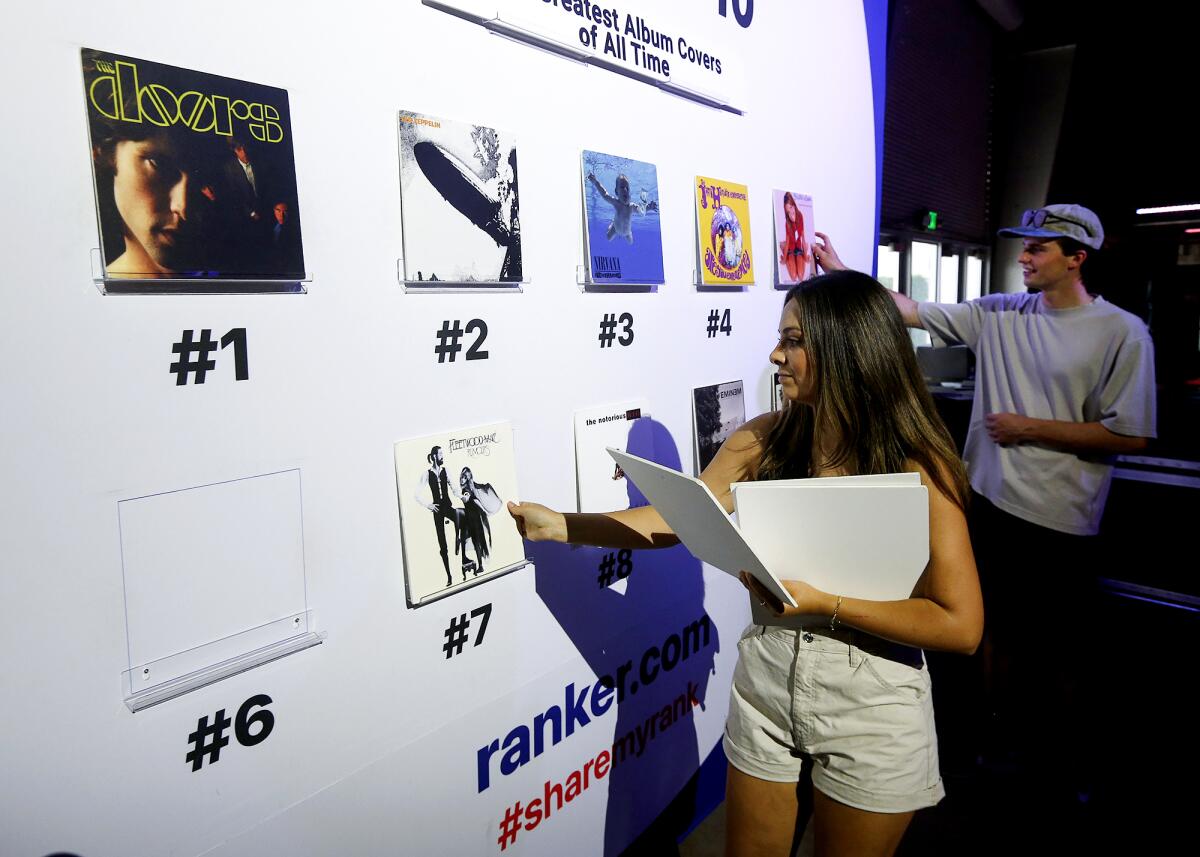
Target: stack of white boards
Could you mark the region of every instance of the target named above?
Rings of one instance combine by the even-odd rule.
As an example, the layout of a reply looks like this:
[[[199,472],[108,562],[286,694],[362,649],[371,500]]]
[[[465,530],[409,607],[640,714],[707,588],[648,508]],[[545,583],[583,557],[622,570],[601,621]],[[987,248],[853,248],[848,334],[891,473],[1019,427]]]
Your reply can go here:
[[[905,473],[737,483],[733,486],[735,522],[701,480],[612,448],[607,450],[695,557],[735,576],[746,570],[786,605],[797,606],[781,580],[800,579],[823,591],[872,600],[897,600],[909,597],[929,558],[928,494],[917,473]]]

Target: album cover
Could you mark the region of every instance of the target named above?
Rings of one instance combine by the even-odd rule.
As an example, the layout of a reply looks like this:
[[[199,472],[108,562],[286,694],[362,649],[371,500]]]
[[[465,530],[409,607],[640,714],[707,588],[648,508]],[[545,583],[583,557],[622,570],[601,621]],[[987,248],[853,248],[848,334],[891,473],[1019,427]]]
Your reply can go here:
[[[586,150],[582,154],[582,172],[586,219],[587,263],[591,282],[599,285],[623,283],[646,284],[661,284],[665,282],[662,245],[659,194],[656,168],[653,164]]]
[[[401,111],[399,117],[401,200],[405,280],[411,283],[444,282],[448,284],[518,282],[523,281],[521,237],[518,207],[517,151],[512,134],[492,128]]]
[[[605,449],[611,447],[652,459],[652,451],[629,448],[630,434],[638,420],[648,419],[646,401],[638,399],[607,406],[575,412],[575,441],[577,476],[578,506],[580,512],[604,512],[631,507],[631,485]]]
[[[745,422],[745,412],[743,383],[739,380],[697,388],[693,389],[693,427],[694,431],[697,474],[701,473],[709,464],[724,441]]]
[[[523,543],[506,510],[506,501],[519,499],[511,426],[506,422],[455,430],[399,442],[393,445],[403,542],[406,588],[409,605],[414,606],[508,571],[524,563]]]
[[[778,372],[772,372],[771,402],[771,411],[777,411],[782,410],[785,404],[780,378]]]
[[[294,282],[304,279],[304,259],[287,90],[86,48],[81,51],[101,249],[106,279],[276,280]]]
[[[701,281],[703,285],[749,285],[754,283],[748,192],[747,186],[710,178],[697,176],[695,182],[698,249],[701,265]]]
[[[774,190],[773,203],[775,230],[775,238],[778,251],[776,255],[776,283],[778,288],[788,288],[816,274],[812,245],[814,234],[813,207],[811,196],[791,191]]]

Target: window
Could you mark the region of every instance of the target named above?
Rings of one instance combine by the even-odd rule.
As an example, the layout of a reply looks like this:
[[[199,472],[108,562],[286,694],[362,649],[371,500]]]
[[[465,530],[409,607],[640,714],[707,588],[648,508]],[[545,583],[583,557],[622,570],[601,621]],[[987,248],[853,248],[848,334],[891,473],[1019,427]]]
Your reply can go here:
[[[877,277],[887,289],[906,294],[918,302],[956,303],[977,298],[983,294],[989,251],[981,246],[927,240],[929,235],[913,236],[902,232],[882,234],[877,249]],[[910,335],[914,345],[932,345],[930,335],[921,329],[911,329]]]
[[[937,281],[940,253],[939,244],[920,241],[913,241],[911,245],[910,266],[910,282],[909,297],[918,302],[937,301]],[[931,341],[929,334],[921,329],[910,330],[914,345],[930,345]]]
[[[940,255],[941,266],[938,279],[938,303],[959,303],[959,279],[960,255],[955,253],[950,255]]]
[[[964,291],[964,300],[971,300],[981,297],[983,292],[983,269],[984,265],[982,256],[973,253],[967,256],[967,264]]]
[[[900,291],[900,275],[901,253],[893,248],[890,244],[880,244],[877,249],[878,256],[877,261],[878,279],[889,291]]]
[[[939,248],[937,244],[919,241],[914,241],[911,246],[910,289],[910,297],[917,302],[937,301],[937,283]]]

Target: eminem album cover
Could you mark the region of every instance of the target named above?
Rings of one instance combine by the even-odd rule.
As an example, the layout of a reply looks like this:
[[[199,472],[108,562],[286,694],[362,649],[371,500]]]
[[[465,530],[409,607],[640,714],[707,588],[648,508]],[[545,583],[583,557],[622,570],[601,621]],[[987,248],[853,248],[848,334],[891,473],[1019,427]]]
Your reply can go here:
[[[300,281],[305,275],[288,95],[286,90],[85,48],[81,51],[102,255],[107,278],[176,278]]]
[[[723,442],[745,422],[745,413],[743,383],[739,380],[693,389],[693,415],[697,473],[702,472],[710,463]]]
[[[634,487],[625,477],[624,473],[607,452],[605,448],[610,447],[653,459],[651,452],[644,449],[629,450],[628,445],[631,432],[637,420],[648,418],[646,401],[641,399],[575,412],[575,441],[579,512],[603,512],[629,508],[633,505],[645,505],[635,500]]]
[[[701,281],[703,285],[751,285],[754,281],[751,240],[748,189],[743,185],[698,176],[695,180],[698,247],[701,264]]]
[[[782,392],[782,388],[778,372],[772,372],[771,401],[771,411],[779,411],[783,409],[786,403]]]
[[[519,500],[511,426],[504,422],[396,442],[394,452],[408,601],[411,607],[502,573],[524,563],[523,543],[506,510],[507,500]]]
[[[405,281],[414,282],[445,282],[449,284],[523,281],[522,256],[518,202],[517,151],[512,135],[486,126],[467,124],[403,111],[399,112],[400,168]]]
[[[588,267],[591,281],[600,285],[621,283],[644,284],[660,284],[665,283],[657,170],[654,164],[586,150],[582,154],[583,189],[585,205]]]
[[[779,251],[776,257],[776,288],[788,288],[816,274],[813,254],[811,250],[814,234],[813,207],[811,196],[795,192],[776,190],[772,193],[775,228],[775,238]]]

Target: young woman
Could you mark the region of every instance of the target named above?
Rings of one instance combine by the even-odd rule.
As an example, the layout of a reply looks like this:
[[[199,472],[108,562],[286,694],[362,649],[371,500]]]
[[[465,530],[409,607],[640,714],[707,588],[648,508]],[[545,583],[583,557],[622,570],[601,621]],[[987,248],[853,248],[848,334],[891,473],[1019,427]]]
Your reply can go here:
[[[928,673],[919,649],[928,648],[970,653],[978,646],[983,624],[982,602],[964,514],[968,486],[951,438],[934,410],[901,318],[886,290],[868,275],[838,270],[799,285],[787,292],[771,362],[777,366],[787,407],[748,422],[725,442],[701,477],[728,510],[732,510],[731,484],[737,481],[917,471],[929,492],[930,560],[908,599],[884,603],[824,593],[798,579],[784,582],[800,607],[785,609],[745,574],[755,623],[741,637],[724,743],[730,765],[727,792],[727,854],[788,856],[806,823],[811,802],[817,855],[891,855],[917,809],[936,803],[942,795]],[[645,549],[677,543],[673,534],[652,506],[601,514],[562,514],[533,503],[508,505],[524,538]],[[798,550],[795,568],[774,569],[782,577],[798,577],[805,558]],[[797,787],[805,767],[811,770],[811,796]],[[837,261],[827,244],[821,263]]]
[[[790,282],[799,282],[807,272],[810,253],[804,237],[804,220],[791,192],[784,192],[783,205],[785,218],[784,231],[784,240],[779,242],[780,250],[780,262],[784,265]]]
[[[499,512],[503,505],[499,496],[490,483],[477,483],[470,467],[463,467],[460,474],[460,489],[463,506],[461,513],[461,553],[465,580],[468,567],[475,576],[484,573],[484,560],[490,555],[491,535],[489,515]],[[466,552],[469,541],[476,556],[473,565],[469,566]]]

